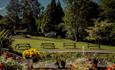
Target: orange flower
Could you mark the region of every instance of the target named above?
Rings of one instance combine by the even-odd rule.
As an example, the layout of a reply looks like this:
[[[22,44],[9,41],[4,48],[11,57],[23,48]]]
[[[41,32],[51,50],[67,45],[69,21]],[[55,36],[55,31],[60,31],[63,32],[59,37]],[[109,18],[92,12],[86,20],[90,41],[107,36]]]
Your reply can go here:
[[[107,66],[106,70],[111,70],[113,69],[109,66]]]

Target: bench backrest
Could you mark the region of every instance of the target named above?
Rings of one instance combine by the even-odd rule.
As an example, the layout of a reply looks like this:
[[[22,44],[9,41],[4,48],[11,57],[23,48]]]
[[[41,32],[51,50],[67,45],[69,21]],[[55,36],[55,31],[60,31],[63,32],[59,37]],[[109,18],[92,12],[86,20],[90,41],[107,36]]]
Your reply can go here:
[[[101,48],[99,44],[93,44],[87,43],[87,47],[89,48],[92,47],[96,47]]]
[[[65,42],[64,44],[63,42],[63,47],[67,46],[71,46],[72,48],[76,48],[76,43],[70,42]]]
[[[41,46],[46,49],[54,49],[55,48],[55,44],[53,43],[41,43]]]
[[[19,43],[21,44],[16,44],[15,49],[18,49],[23,48],[27,49],[31,48],[31,47],[29,43]]]

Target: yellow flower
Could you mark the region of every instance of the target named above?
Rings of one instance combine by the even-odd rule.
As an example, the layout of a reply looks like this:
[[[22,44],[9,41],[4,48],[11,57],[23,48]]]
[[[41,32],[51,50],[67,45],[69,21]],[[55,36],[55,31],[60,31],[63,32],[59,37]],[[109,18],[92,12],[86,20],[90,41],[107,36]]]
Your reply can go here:
[[[25,58],[29,58],[27,57],[31,58],[35,58],[40,56],[40,52],[35,49],[31,48],[32,49],[25,50],[23,53],[23,57]]]

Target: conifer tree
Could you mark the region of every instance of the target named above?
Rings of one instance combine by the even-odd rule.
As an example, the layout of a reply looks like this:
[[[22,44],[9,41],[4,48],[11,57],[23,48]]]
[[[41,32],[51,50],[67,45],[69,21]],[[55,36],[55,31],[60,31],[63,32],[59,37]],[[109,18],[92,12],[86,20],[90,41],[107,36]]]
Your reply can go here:
[[[59,0],[57,2],[57,15],[56,13],[57,19],[54,21],[57,21],[58,26],[57,31],[57,36],[59,36],[63,38],[65,38],[65,34],[66,32],[64,26],[64,22],[63,18],[65,14],[64,13],[63,9]]]
[[[20,6],[19,0],[10,0],[10,1],[7,7],[7,16],[10,20],[11,23],[12,21],[12,25],[14,29],[18,29],[19,28],[20,20],[20,9],[21,11]]]
[[[56,8],[57,8],[56,5],[56,1],[55,0],[51,0],[51,2],[48,6],[44,14],[43,22],[44,26],[44,31],[47,32],[55,31],[55,28],[57,28],[56,21],[55,22],[56,16],[56,11],[57,13]]]
[[[53,31],[54,32],[58,33],[60,28],[58,28],[59,24],[64,21],[62,20],[64,15],[64,14],[63,10],[59,1],[58,0],[57,4],[55,0],[51,0],[51,2],[48,6],[44,14],[43,19],[43,24],[44,32],[47,32],[45,33]]]
[[[39,13],[40,15],[40,5],[38,1],[39,0],[22,0],[21,3],[22,3],[22,7],[23,11],[22,10],[23,16],[22,23],[24,26],[24,28],[28,28],[27,29],[31,34],[36,34],[37,30],[37,25],[35,21],[37,17],[38,18]],[[35,33],[33,33],[33,32],[34,32]]]

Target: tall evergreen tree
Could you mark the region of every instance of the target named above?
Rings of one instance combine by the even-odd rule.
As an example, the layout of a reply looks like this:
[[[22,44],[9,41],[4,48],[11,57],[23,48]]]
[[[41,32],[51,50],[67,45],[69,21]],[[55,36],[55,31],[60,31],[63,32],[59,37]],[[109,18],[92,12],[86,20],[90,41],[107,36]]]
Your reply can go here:
[[[39,0],[21,0],[22,7],[23,11],[22,10],[23,15],[22,24],[25,26],[22,28],[27,28],[27,29],[31,34],[36,34],[37,30],[37,26],[35,21],[36,17],[37,19],[39,14],[40,14],[40,5],[38,1]],[[35,33],[33,33],[33,32],[34,32]]]
[[[63,22],[64,24],[64,22],[63,18],[65,14],[64,13],[63,9],[59,0],[57,2],[57,12],[56,17],[57,17],[55,21],[57,21],[58,26],[57,31],[57,35],[62,37],[63,39],[65,36],[65,32]]]
[[[51,2],[48,6],[44,14],[43,23],[44,27],[43,25],[44,29],[44,31],[47,32],[56,31],[57,26],[57,22],[55,21],[57,18],[56,13],[57,15],[57,11],[56,2],[55,0],[51,0]]]
[[[41,6],[39,2],[37,1],[39,0],[21,0],[23,13],[25,12],[23,11],[26,10],[26,12],[31,12],[32,15],[36,18],[38,18],[40,13]],[[25,8],[26,8],[27,9],[25,9]]]
[[[51,0],[51,2],[48,6],[44,14],[42,22],[43,24],[44,32],[48,33],[46,32],[53,32],[51,31],[55,32],[60,35],[61,33],[59,32],[62,32],[62,27],[59,27],[61,22],[63,22],[64,13],[60,3],[59,0],[58,0],[57,4],[55,0]]]
[[[12,22],[12,27],[13,25],[14,30],[18,28],[19,27],[20,19],[20,5],[19,0],[10,0],[10,1],[7,7],[7,15],[11,22]]]
[[[66,26],[68,32],[67,33],[68,37],[70,37],[74,39],[76,41],[83,40],[85,36],[85,31],[84,30],[89,24],[88,25],[89,22],[87,21],[91,20],[91,19],[96,17],[96,16],[98,13],[95,12],[98,12],[97,8],[95,3],[94,3],[90,0],[66,0],[66,8],[67,8],[65,12],[65,18],[64,18]],[[96,14],[96,15],[95,15],[93,14]],[[94,15],[94,16],[92,16],[92,15]],[[91,23],[90,25],[92,25]],[[96,11],[93,11],[94,10]]]
[[[39,2],[37,1],[39,0],[30,0],[31,8],[32,8],[33,16],[35,16],[37,19],[39,16],[41,7]]]
[[[63,22],[64,12],[61,5],[60,1],[58,0],[56,7],[57,5],[57,15],[56,13],[58,23],[59,23]]]

